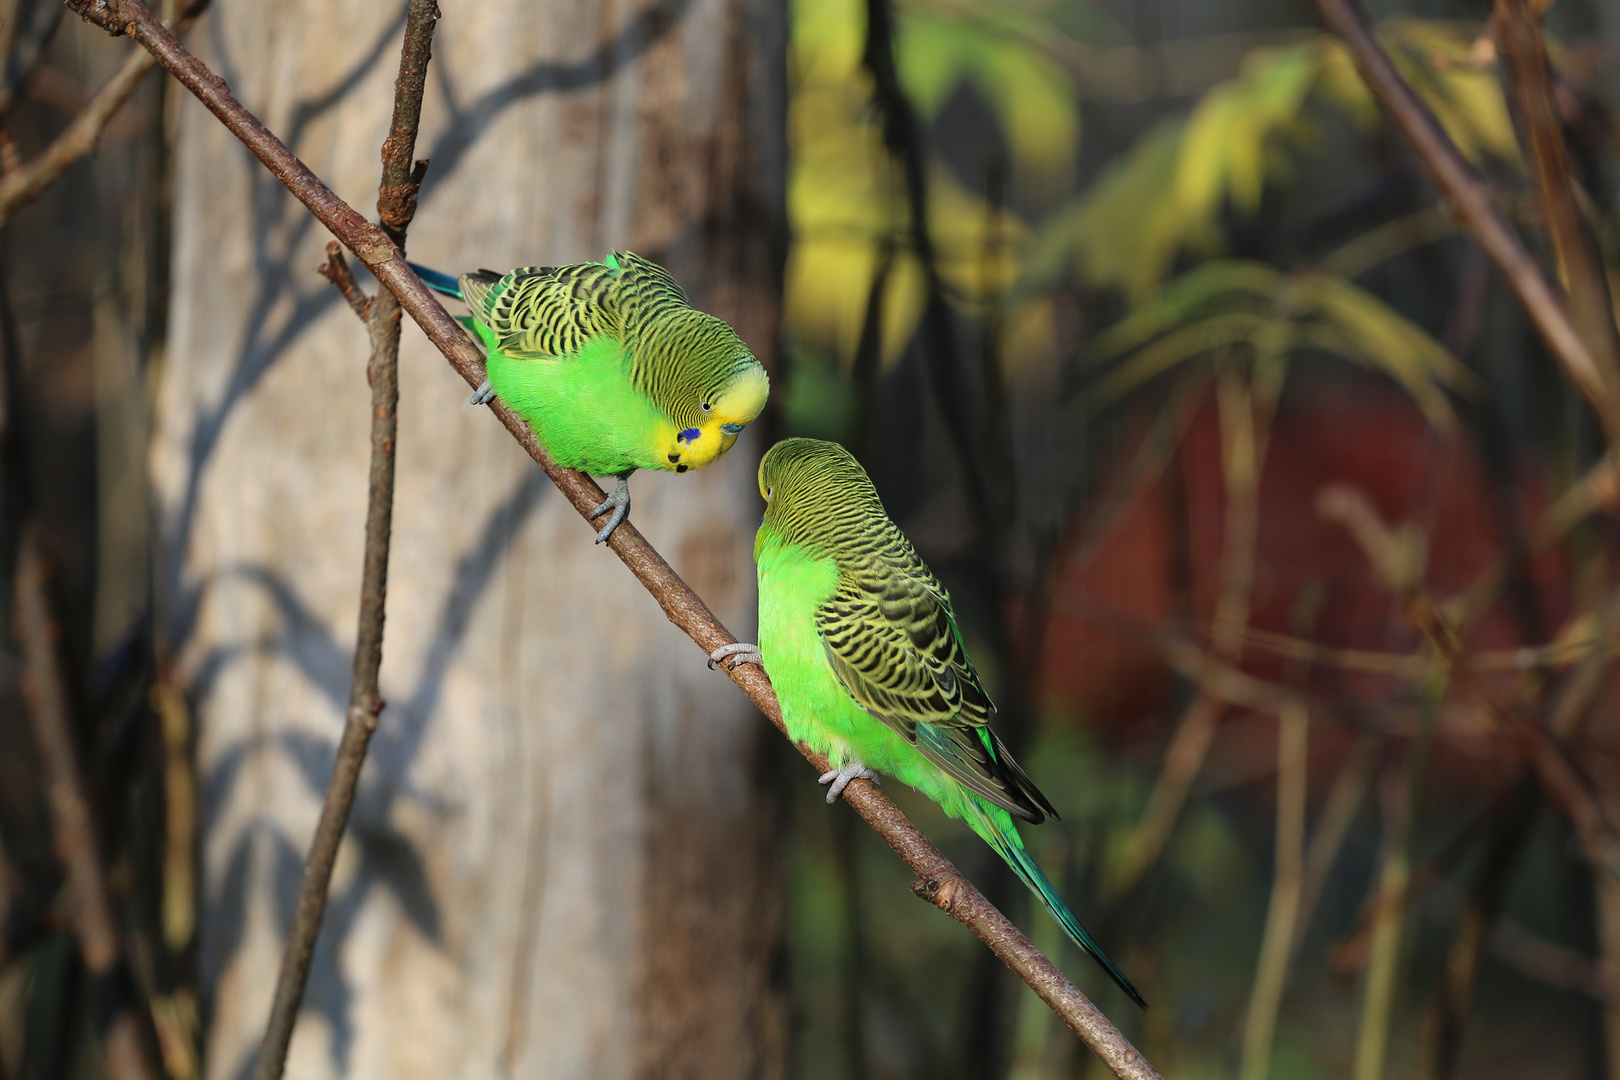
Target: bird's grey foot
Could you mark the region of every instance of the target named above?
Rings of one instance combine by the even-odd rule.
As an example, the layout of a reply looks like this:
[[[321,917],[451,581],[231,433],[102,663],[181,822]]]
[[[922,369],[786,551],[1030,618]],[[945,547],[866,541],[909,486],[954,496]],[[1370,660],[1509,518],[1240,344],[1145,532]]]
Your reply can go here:
[[[496,395],[492,388],[490,381],[486,378],[469,399],[469,404],[476,405],[481,405],[493,400]]]
[[[729,672],[740,664],[753,663],[763,667],[763,657],[757,645],[737,642],[722,646],[710,653],[708,663],[709,670],[714,670],[717,664],[723,664]]]
[[[625,519],[630,509],[630,498],[627,479],[620,476],[616,490],[610,495],[590,513],[589,518],[593,520],[612,509],[612,513],[606,524],[597,535],[596,540],[598,544],[605,542]]]
[[[881,776],[858,761],[851,760],[838,769],[830,770],[819,777],[819,784],[831,784],[826,800],[829,805],[836,801],[850,782],[855,779],[866,779],[881,787]]]

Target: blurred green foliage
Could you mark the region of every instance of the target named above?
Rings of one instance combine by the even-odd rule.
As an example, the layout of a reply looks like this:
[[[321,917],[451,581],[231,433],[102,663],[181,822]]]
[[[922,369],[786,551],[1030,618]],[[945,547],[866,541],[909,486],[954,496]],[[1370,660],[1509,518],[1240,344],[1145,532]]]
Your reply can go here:
[[[1234,1077],[1272,881],[1274,746],[1216,744],[1231,760],[1199,779],[1143,884],[1120,897],[1105,888],[1159,781],[1166,741],[1195,687],[1164,673],[1167,690],[1147,714],[1090,714],[1027,684],[1047,666],[1106,662],[1022,655],[1042,632],[1029,615],[1048,568],[1127,500],[1109,486],[1158,474],[1176,496],[1174,450],[1139,449],[1131,431],[1184,431],[1164,402],[1209,395],[1211,367],[1239,373],[1257,425],[1288,406],[1288,388],[1361,377],[1396,389],[1442,444],[1468,446],[1500,487],[1534,474],[1558,485],[1594,459],[1590,423],[1411,160],[1337,40],[1318,30],[1307,7],[1065,0],[901,0],[895,66],[926,137],[930,229],[959,356],[920,332],[929,279],[911,244],[903,166],[889,146],[864,57],[867,5],[859,0],[794,0],[790,64],[791,230],[784,323],[789,350],[785,429],[860,445],[893,513],[952,588],[997,699],[1025,698],[1004,712],[1016,753],[1065,817],[1025,836],[1082,917],[1155,1005],[1139,1016],[999,872],[983,844],[908,791],[890,791],[932,838],[1101,1004],[1167,1076]],[[957,926],[918,907],[893,854],[808,784],[794,784],[791,876],[795,1075],[807,1078],[1098,1076],[1071,1034]],[[1305,911],[1270,1059],[1271,1077],[1348,1077],[1363,1005],[1359,966],[1348,960],[1391,832],[1369,790],[1405,759],[1372,754],[1358,773],[1311,770],[1310,830],[1320,825],[1332,786],[1349,814],[1314,908]],[[1377,24],[1378,38],[1446,132],[1524,226],[1527,179],[1498,61],[1477,9],[1441,2]],[[1590,1075],[1602,1054],[1597,1003],[1485,960],[1459,1076]],[[1383,1075],[1431,1074],[1434,996],[1454,927],[1433,895],[1462,895],[1483,873],[1478,848],[1463,846],[1406,914],[1395,1022]],[[1526,849],[1507,910],[1571,954],[1592,951],[1590,882],[1570,856],[1562,823],[1548,819]],[[950,462],[965,433],[939,418],[939,389],[955,378],[968,388],[968,415],[1005,442],[1012,518],[984,527]],[[1471,829],[1488,832],[1491,781],[1451,782],[1413,811],[1414,858],[1422,865]],[[1403,747],[1410,733],[1391,710],[1421,697],[1420,680],[1388,679],[1352,708],[1363,730],[1313,722],[1312,745]],[[1611,166],[1581,176],[1597,240],[1612,259],[1620,210]],[[1598,3],[1564,0],[1557,25],[1595,36],[1620,26]],[[1549,640],[1591,639],[1591,611],[1548,629]],[[1178,596],[1169,628],[1201,637],[1192,600]],[[875,320],[877,375],[861,375],[863,328]],[[1385,648],[1407,649],[1412,637],[1390,604]],[[1594,114],[1608,116],[1601,80],[1579,84]],[[1552,43],[1553,56],[1576,78],[1576,45]],[[998,537],[987,551],[963,539],[978,527]],[[1187,39],[1174,28],[1192,22],[1219,36]],[[1591,590],[1607,589],[1608,571],[1586,566]],[[1380,417],[1367,416],[1365,439],[1380,442]]]

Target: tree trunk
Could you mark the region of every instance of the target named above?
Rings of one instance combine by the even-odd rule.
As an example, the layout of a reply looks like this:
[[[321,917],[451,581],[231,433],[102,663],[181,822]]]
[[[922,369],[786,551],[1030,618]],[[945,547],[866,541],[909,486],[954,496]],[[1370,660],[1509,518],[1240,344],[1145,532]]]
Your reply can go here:
[[[288,1074],[302,1077],[766,1077],[781,1073],[785,1033],[771,973],[781,907],[761,759],[768,728],[605,549],[407,321],[402,351],[399,467],[380,724],[338,869]],[[159,391],[153,466],[160,507],[162,627],[196,705],[203,786],[203,949],[209,1077],[241,1077],[261,1036],[300,869],[342,722],[357,607],[368,446],[364,330],[315,270],[327,235],[200,105],[181,103],[174,174],[175,249],[169,352]],[[700,306],[730,320],[762,357],[775,345],[783,234],[785,16],[779,0],[703,0],[647,5],[491,0],[443,7],[417,151],[432,162],[409,244],[413,259],[448,270],[590,260],[626,248],[667,264]],[[372,212],[405,6],[338,0],[220,0],[193,42],[239,96],[346,200]],[[752,634],[756,429],[716,467],[683,476],[638,474],[632,519],[739,636]]]

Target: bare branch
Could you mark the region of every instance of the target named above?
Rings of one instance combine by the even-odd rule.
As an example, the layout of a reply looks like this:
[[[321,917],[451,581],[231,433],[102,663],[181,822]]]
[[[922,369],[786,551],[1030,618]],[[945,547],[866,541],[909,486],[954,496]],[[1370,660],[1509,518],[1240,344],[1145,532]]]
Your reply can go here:
[[[320,268],[367,326],[371,350],[366,376],[371,389],[371,455],[360,605],[351,687],[344,728],[303,873],[264,1038],[253,1072],[253,1080],[280,1080],[303,997],[340,843],[351,811],[360,771],[384,704],[379,691],[396,462],[400,305],[387,290],[369,301],[359,289],[335,240],[327,245],[328,261]],[[410,163],[417,135],[423,89],[438,13],[436,0],[411,0],[408,8],[392,122],[382,149],[383,168],[377,209],[390,240],[402,250],[427,162]]]
[[[1324,22],[1348,44],[1362,74],[1396,125],[1403,131],[1424,168],[1449,201],[1457,216],[1500,270],[1549,349],[1579,390],[1588,398],[1614,443],[1620,440],[1620,412],[1600,363],[1565,307],[1560,291],[1550,282],[1493,201],[1488,190],[1393,65],[1378,42],[1356,0],[1314,0]]]
[[[179,44],[138,0],[67,0],[71,8],[112,31],[129,33],[155,54],[384,285],[471,387],[483,382],[483,359],[473,343],[410,269],[388,236],[342,201],[232,95],[226,84]],[[882,836],[918,876],[915,892],[968,927],[1061,1017],[1118,1077],[1146,1080],[1160,1075],[1100,1010],[975,889],[881,792],[864,780],[847,787],[844,799]],[[668,619],[695,641],[705,655],[736,640],[628,520],[606,542],[660,605]],[[588,476],[556,466],[540,446],[527,426],[497,399],[488,407],[585,518],[605,495]],[[785,731],[778,702],[763,671],[744,664],[728,674],[779,730]],[[798,747],[820,772],[828,768],[825,757]]]
[[[39,154],[28,162],[5,172],[0,178],[0,226],[20,208],[39,196],[72,165],[94,150],[109,123],[137,88],[145,74],[156,65],[156,58],[147,50],[136,50],[96,92],[59,135]],[[184,34],[211,0],[195,0],[175,22],[174,35]]]
[[[342,246],[333,240],[327,244],[327,260],[317,267],[317,271],[335,286],[357,316],[363,321],[369,322],[368,317],[373,301],[359,286],[342,254]]]
[[[378,202],[379,219],[390,237],[403,251],[406,230],[416,211],[418,192],[428,162],[412,162],[417,137],[427,69],[438,12],[435,3],[412,0],[408,13],[399,75],[395,85],[395,102],[390,129],[381,150],[383,170]]]
[[[1555,101],[1547,51],[1539,22],[1540,14],[1532,0],[1496,0],[1492,23],[1517,104],[1524,140],[1528,142],[1539,194],[1539,210],[1557,262],[1558,274],[1568,293],[1573,322],[1596,360],[1600,374],[1605,380],[1611,405],[1620,389],[1616,382],[1620,369],[1620,352],[1603,268],[1586,232],[1576,200],[1562,126]]]
[[[1241,655],[1249,620],[1256,561],[1259,486],[1276,402],[1275,388],[1261,387],[1231,366],[1225,366],[1216,378],[1216,397],[1220,426],[1225,507],[1220,570],[1220,587],[1212,630],[1211,653],[1215,661],[1235,666]],[[1166,748],[1163,765],[1140,818],[1130,834],[1108,880],[1108,892],[1116,900],[1126,895],[1144,878],[1170,841],[1193,785],[1206,760],[1226,705],[1220,693],[1201,681]]]
[[[1375,887],[1376,913],[1373,919],[1368,970],[1363,989],[1362,1007],[1352,1068],[1353,1080],[1378,1080],[1383,1074],[1383,1063],[1387,1052],[1399,973],[1405,913],[1402,905],[1391,900],[1404,894],[1410,880],[1415,807],[1425,767],[1430,739],[1425,733],[1401,757],[1388,763],[1378,784],[1384,831],[1379,871]]]
[[[73,923],[79,940],[82,963],[91,980],[104,986],[115,986],[120,974],[122,950],[90,803],[75,746],[66,682],[56,651],[58,632],[48,597],[46,563],[35,526],[22,531],[17,559],[14,618],[16,639],[22,651],[25,674],[24,689],[46,779],[55,846],[66,871]],[[116,1001],[101,1036],[107,1075],[113,1080],[159,1080],[160,1075],[136,1011],[128,1001]]]
[[[1484,681],[1462,648],[1455,630],[1423,588],[1407,544],[1387,528],[1363,493],[1345,485],[1325,487],[1318,498],[1318,512],[1323,518],[1341,523],[1354,537],[1404,606],[1406,617],[1446,661],[1454,680],[1482,701],[1497,728],[1517,741],[1540,783],[1573,825],[1588,860],[1604,871],[1620,876],[1620,828],[1569,756],[1544,727],[1523,716]]]
[[[1246,1018],[1239,1075],[1242,1080],[1264,1080],[1268,1074],[1277,1020],[1296,941],[1303,885],[1308,776],[1308,745],[1309,713],[1303,702],[1294,699],[1286,704],[1279,719],[1277,789],[1277,815],[1273,886]]]

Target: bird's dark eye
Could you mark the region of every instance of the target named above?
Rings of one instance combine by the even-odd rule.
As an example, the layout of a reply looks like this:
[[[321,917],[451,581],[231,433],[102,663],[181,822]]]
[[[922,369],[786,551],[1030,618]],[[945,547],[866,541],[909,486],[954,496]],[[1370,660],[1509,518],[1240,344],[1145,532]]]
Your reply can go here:
[[[706,401],[702,401],[700,404],[700,408],[703,412],[708,413],[712,411],[712,406],[710,402]]]
[[[735,435],[741,432],[746,425],[734,423],[721,424],[721,431],[725,433]]]
[[[767,486],[766,493],[766,498],[768,499],[772,497],[774,488],[771,486]]]

